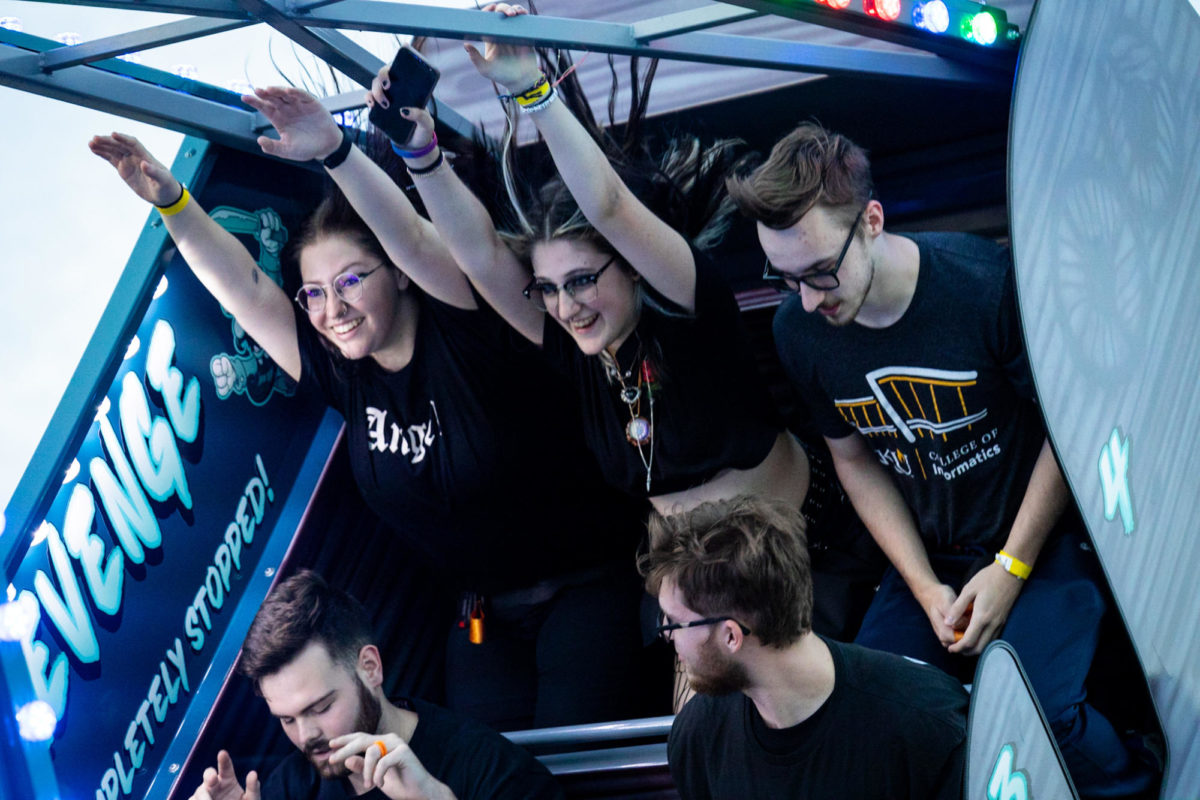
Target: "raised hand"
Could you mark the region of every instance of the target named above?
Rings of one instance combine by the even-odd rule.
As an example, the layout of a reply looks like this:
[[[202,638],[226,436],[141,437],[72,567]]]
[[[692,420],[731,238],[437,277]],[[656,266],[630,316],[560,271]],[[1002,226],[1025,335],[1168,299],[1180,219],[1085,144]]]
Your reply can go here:
[[[255,93],[241,96],[243,101],[263,114],[279,133],[279,139],[263,136],[258,137],[258,143],[265,153],[290,160],[301,161],[324,158],[334,151],[340,143],[342,134],[333,118],[315,97],[300,89],[289,87],[268,87],[255,89]]]
[[[260,786],[256,772],[252,771],[247,774],[244,790],[238,781],[231,758],[227,751],[221,750],[218,754],[218,764],[216,769],[210,767],[205,770],[202,783],[191,796],[191,800],[260,800]]]
[[[182,193],[182,186],[162,163],[155,159],[138,139],[132,136],[115,132],[109,136],[94,136],[89,143],[89,148],[93,153],[109,162],[117,171],[119,175],[140,198],[155,205],[167,206],[179,199]]]
[[[405,142],[395,143],[409,150],[419,150],[429,144],[434,132],[434,120],[423,108],[402,108],[400,112],[403,117],[416,123],[416,128],[410,138]],[[366,106],[371,107],[377,104],[384,108],[388,108],[390,104],[386,94],[391,85],[391,80],[388,65],[384,65],[378,72],[372,82],[371,88],[365,96]]]
[[[482,55],[474,45],[465,42],[464,47],[472,63],[480,74],[492,81],[505,87],[511,92],[518,92],[530,89],[542,74],[535,54],[530,47],[498,43],[485,39],[485,47]],[[521,6],[504,3],[492,3],[482,7],[482,11],[500,13],[507,17],[514,17],[528,14],[527,10]]]

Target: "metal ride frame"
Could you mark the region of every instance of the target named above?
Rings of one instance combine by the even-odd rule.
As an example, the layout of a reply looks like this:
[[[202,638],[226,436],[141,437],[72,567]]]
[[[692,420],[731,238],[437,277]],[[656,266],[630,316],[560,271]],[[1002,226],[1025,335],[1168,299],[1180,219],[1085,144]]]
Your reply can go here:
[[[810,4],[785,6],[760,0],[718,3],[630,24],[541,16],[506,19],[468,9],[453,9],[366,0],[314,0],[287,3],[273,0],[71,0],[73,5],[188,15],[184,19],[70,46],[0,29],[0,71],[0,84],[171,129],[256,153],[255,137],[268,126],[262,115],[242,105],[230,92],[115,59],[120,56],[261,23],[266,24],[356,82],[367,85],[383,62],[338,29],[345,29],[466,40],[491,39],[587,51],[808,73],[878,75],[991,86],[1010,84],[1015,70],[1015,49],[997,50]],[[869,50],[721,33],[720,26],[770,13],[926,51],[914,52]],[[361,107],[361,92],[350,92],[324,99],[331,113]],[[444,121],[461,131],[471,124],[441,104],[438,110]]]
[[[344,33],[343,29],[467,40],[492,39],[564,49],[811,74],[883,76],[992,88],[1010,85],[1016,66],[1015,49],[992,50],[972,44],[829,9],[811,3],[785,6],[760,0],[715,3],[630,24],[546,16],[507,19],[469,9],[452,9],[365,0],[32,0],[82,6],[183,15],[181,20],[72,45],[0,28],[0,85],[156,125],[258,155],[257,135],[271,126],[261,114],[242,104],[233,92],[119,59],[125,55],[264,23],[352,80],[367,86],[383,62]],[[0,561],[8,578],[29,546],[35,521],[44,515],[52,499],[65,454],[76,451],[84,431],[76,422],[88,416],[96,389],[75,381],[60,405],[13,497],[21,506],[20,518],[9,517],[9,535],[0,542]],[[833,28],[911,49],[872,50],[721,32],[721,27],[768,14]],[[587,726],[514,735],[523,744],[536,744],[549,736],[559,745],[664,736],[671,720],[664,718],[609,726]],[[639,745],[549,757],[558,773],[664,763],[663,745]],[[332,114],[362,107],[362,92],[351,91],[321,100]],[[438,105],[439,122],[463,133],[473,132],[473,124],[443,102]],[[31,790],[40,795],[37,770],[49,768],[43,753],[26,752]],[[127,339],[115,331],[96,337],[88,351]],[[142,290],[119,291],[117,295],[140,295]],[[105,376],[97,376],[96,386],[107,386]]]

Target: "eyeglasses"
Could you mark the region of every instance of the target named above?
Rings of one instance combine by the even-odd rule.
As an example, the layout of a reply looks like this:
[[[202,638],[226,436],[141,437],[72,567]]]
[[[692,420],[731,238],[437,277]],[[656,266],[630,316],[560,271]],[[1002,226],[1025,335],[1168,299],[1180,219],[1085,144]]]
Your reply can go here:
[[[579,303],[587,303],[595,299],[597,292],[597,282],[600,276],[617,258],[614,254],[595,272],[577,275],[568,279],[560,286],[534,278],[523,290],[524,296],[530,300],[540,309],[544,311],[558,302],[558,293],[563,290],[574,300]]]
[[[796,276],[774,269],[768,259],[764,263],[763,279],[771,284],[780,292],[800,293],[802,284],[820,291],[828,291],[838,288],[840,284],[837,274],[853,240],[860,220],[866,209],[865,205],[856,216],[837,259],[831,269],[812,271]]]
[[[305,283],[301,286],[294,299],[301,308],[311,314],[319,313],[324,309],[327,297],[326,286],[330,286],[335,294],[344,302],[351,303],[358,301],[362,296],[362,284],[366,278],[385,265],[381,263],[365,272],[348,271],[335,276],[330,284]]]
[[[726,616],[705,618],[688,622],[665,623],[666,615],[659,611],[659,623],[655,629],[656,634],[666,641],[671,642],[673,632],[682,629],[717,624],[727,621],[731,621],[738,625],[744,635],[748,636],[751,632],[749,628],[731,617]]]

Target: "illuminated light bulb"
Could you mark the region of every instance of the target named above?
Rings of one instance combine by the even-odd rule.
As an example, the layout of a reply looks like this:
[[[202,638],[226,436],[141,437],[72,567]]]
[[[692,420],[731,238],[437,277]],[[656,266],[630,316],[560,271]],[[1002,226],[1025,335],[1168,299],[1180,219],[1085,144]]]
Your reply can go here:
[[[63,32],[54,36],[54,39],[64,45],[70,46],[79,45],[83,40],[79,33],[72,32]]]
[[[80,473],[80,465],[78,459],[73,459],[71,463],[68,467],[64,475],[62,484],[65,485],[73,480]]]
[[[18,599],[11,599],[0,606],[0,640],[16,642],[26,641],[30,639],[40,619],[40,613],[37,603],[32,594],[25,593]],[[15,588],[10,584],[8,588],[10,596],[15,595]]]
[[[153,295],[153,299],[159,299],[167,290],[169,285],[167,277],[164,275],[160,280]]]
[[[831,8],[839,10],[847,9],[851,5],[851,0],[825,0],[826,4]]]
[[[127,360],[133,357],[140,349],[140,339],[136,335],[131,339],[124,356],[124,360]]]
[[[996,42],[998,35],[998,28],[996,19],[991,13],[984,11],[964,19],[962,27],[962,36],[981,45],[990,45]]]
[[[913,24],[919,28],[935,33],[945,33],[949,27],[949,11],[943,0],[927,0],[927,2],[917,3],[912,12]]]
[[[19,17],[11,16],[0,17],[0,29],[6,29],[19,32],[23,31],[23,25],[22,21]]]
[[[44,742],[52,739],[58,723],[58,718],[50,704],[41,700],[36,700],[22,706],[16,713],[20,737],[29,742]]]
[[[185,79],[196,80],[199,76],[199,71],[196,66],[189,64],[177,64],[171,67],[171,72],[176,75]]]
[[[901,0],[864,0],[864,9],[868,15],[874,16],[887,21],[894,21],[900,16],[901,10]]]

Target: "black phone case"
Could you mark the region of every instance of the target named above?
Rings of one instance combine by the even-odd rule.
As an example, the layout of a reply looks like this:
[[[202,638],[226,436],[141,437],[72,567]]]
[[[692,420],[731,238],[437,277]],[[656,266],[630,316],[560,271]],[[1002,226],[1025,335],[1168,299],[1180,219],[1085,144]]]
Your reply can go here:
[[[368,117],[371,123],[386,134],[396,144],[402,146],[408,142],[415,129],[415,123],[402,117],[398,111],[403,107],[423,108],[428,104],[440,75],[439,71],[412,49],[408,47],[401,47],[389,68],[390,87],[386,92],[390,105],[385,109],[377,105],[373,106]]]

